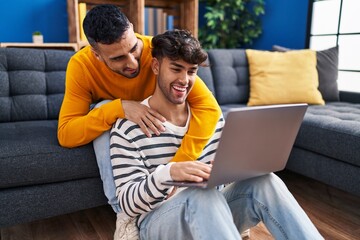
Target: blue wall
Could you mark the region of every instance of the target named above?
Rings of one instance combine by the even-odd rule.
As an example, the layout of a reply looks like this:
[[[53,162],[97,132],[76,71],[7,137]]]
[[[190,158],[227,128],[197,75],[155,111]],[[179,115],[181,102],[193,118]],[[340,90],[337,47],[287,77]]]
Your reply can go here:
[[[308,7],[309,0],[292,0],[288,1],[270,0],[265,0],[266,4],[265,9],[265,14],[262,18],[263,32],[261,36],[254,43],[253,47],[251,48],[268,50],[271,49],[272,45],[279,45],[290,48],[299,49],[305,48],[306,44],[307,21]]]
[[[0,5],[0,42],[32,42],[32,32],[39,31],[43,32],[45,42],[68,42],[68,25],[66,4],[66,0],[15,0],[9,1],[1,0]],[[263,30],[263,34],[254,43],[252,48],[269,50],[273,44],[282,45],[291,48],[304,48],[305,46],[308,1],[304,0],[281,1],[277,0],[265,0],[266,4],[265,14],[262,18]],[[200,16],[204,11],[203,4],[200,4]],[[203,23],[201,16],[198,22]]]
[[[68,31],[67,8],[66,0],[10,0],[12,1],[0,0],[0,42],[32,42],[32,32],[37,31],[41,31],[44,36],[44,42],[68,42]]]

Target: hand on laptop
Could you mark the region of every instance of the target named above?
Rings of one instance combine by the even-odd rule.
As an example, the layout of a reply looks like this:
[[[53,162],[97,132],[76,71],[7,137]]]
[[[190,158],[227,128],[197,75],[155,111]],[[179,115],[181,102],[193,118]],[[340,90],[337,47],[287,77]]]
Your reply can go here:
[[[172,164],[170,170],[170,174],[173,180],[176,181],[186,181],[201,182],[208,179],[212,168],[212,164],[208,164],[198,161],[188,161],[184,162],[177,162]]]

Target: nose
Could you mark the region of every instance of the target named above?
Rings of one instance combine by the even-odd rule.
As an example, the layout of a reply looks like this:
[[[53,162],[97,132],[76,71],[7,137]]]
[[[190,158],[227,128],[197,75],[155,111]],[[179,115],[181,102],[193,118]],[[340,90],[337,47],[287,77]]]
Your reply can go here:
[[[132,53],[129,53],[127,59],[127,65],[125,65],[129,68],[136,69],[137,67],[137,61],[135,57]]]
[[[190,76],[189,75],[187,72],[188,71],[182,71],[180,75],[179,76],[179,81],[183,84],[185,85],[189,83]]]

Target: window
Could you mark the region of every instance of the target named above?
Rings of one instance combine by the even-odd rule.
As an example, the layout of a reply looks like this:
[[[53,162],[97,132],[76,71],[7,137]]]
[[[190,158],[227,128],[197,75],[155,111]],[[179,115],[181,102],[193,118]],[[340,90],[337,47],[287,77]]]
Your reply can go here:
[[[360,9],[360,0],[310,0],[310,24],[308,37],[309,47],[314,50],[323,50],[334,46],[339,45],[339,67],[338,84],[339,90],[360,92]]]

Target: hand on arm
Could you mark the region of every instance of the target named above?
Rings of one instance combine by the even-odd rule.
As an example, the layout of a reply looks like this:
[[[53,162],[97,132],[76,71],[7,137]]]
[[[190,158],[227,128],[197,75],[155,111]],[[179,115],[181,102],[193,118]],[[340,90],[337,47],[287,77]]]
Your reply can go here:
[[[151,134],[149,130],[150,129],[157,135],[158,135],[165,130],[163,124],[162,126],[162,122],[166,121],[166,120],[162,115],[148,107],[135,101],[126,100],[122,100],[122,106],[125,114],[125,118],[139,125],[143,132],[149,137],[151,137]]]
[[[208,179],[212,168],[212,164],[208,164],[198,161],[188,161],[184,162],[177,162],[172,164],[170,170],[170,174],[173,180],[176,181],[188,181],[201,182]]]

